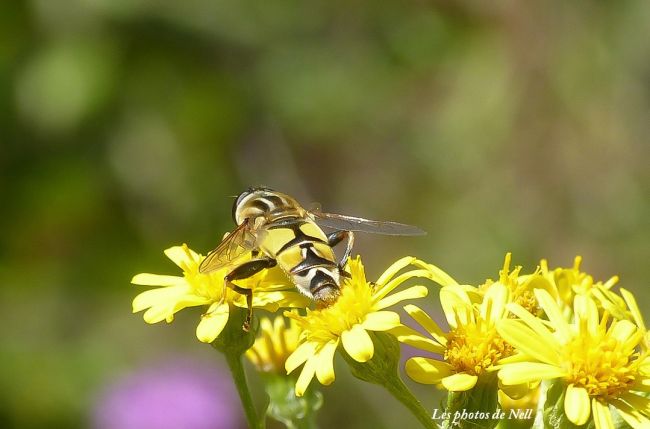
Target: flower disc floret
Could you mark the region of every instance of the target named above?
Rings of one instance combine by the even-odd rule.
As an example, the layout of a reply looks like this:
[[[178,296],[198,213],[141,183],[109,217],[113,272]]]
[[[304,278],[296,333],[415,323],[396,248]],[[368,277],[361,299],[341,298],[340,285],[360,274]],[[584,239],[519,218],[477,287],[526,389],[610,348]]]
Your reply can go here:
[[[506,342],[501,337],[497,332],[494,326],[488,326],[483,323],[460,326],[448,333],[447,340],[447,347],[444,353],[444,360],[458,370],[473,375],[478,376],[484,373],[488,369],[496,365],[497,361],[512,354],[513,348]]]

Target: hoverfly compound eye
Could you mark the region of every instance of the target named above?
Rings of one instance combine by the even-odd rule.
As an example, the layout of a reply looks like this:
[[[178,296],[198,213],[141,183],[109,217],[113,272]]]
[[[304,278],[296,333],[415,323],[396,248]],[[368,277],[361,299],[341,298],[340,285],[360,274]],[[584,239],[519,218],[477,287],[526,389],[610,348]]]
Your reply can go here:
[[[250,187],[249,189],[243,192],[238,196],[233,204],[232,211],[232,217],[236,224],[237,224],[237,212],[238,208],[244,199],[252,192]]]

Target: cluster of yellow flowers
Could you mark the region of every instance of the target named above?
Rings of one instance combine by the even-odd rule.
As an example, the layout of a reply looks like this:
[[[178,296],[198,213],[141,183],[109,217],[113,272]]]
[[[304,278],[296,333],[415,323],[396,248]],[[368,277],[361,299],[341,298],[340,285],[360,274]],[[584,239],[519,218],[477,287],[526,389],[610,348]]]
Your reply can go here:
[[[461,284],[437,267],[412,257],[404,257],[393,264],[375,281],[368,281],[360,257],[351,259],[345,269],[351,276],[344,278],[339,299],[328,307],[313,310],[278,267],[269,269],[237,283],[241,287],[253,289],[253,308],[274,312],[281,308],[297,308],[271,319],[262,317],[257,339],[245,355],[260,371],[286,375],[302,367],[295,381],[295,394],[302,397],[314,377],[325,386],[335,381],[334,356],[338,352],[358,363],[368,363],[376,353],[378,331],[426,353],[406,360],[405,371],[412,380],[448,390],[450,394],[488,388],[497,391],[503,407],[508,400],[529,396],[537,400],[542,383],[553,383],[562,387],[564,416],[573,424],[582,425],[591,420],[597,429],[615,428],[612,409],[634,429],[650,427],[650,338],[633,294],[622,288],[613,292],[617,277],[601,283],[580,270],[581,258],[576,258],[573,267],[550,269],[545,259],[532,274],[521,274],[522,267],[510,268],[511,255],[507,254],[497,281],[488,280],[479,286]],[[247,306],[242,296],[223,286],[224,270],[203,274],[197,270],[203,258],[184,245],[170,248],[164,253],[184,271],[182,277],[138,273],[132,280],[135,284],[161,287],[140,293],[133,301],[133,312],[145,310],[144,319],[149,323],[173,319],[175,311],[191,306],[208,306],[195,331],[199,340],[209,343],[214,341],[225,327],[231,308]],[[403,306],[410,325],[404,324],[394,306],[404,301],[425,298],[430,288],[419,284],[397,289],[412,278],[435,283],[448,328],[443,330],[424,309],[412,304]]]
[[[632,428],[649,428],[650,401],[643,392],[650,392],[650,356],[647,330],[633,295],[625,289],[620,289],[621,297],[611,290],[617,280],[616,276],[603,283],[580,271],[580,257],[576,258],[574,267],[549,270],[547,261],[541,261],[540,269],[529,275],[520,275],[521,267],[509,270],[511,255],[507,254],[497,282],[489,280],[479,286],[444,286],[440,291],[440,301],[450,329],[446,334],[424,311],[413,305],[405,306],[407,313],[429,333],[433,341],[426,349],[442,356],[443,360],[421,357],[410,358],[406,364],[406,373],[417,382],[441,385],[449,391],[467,391],[496,371],[501,395],[516,399],[529,394],[535,395],[542,380],[560,381],[565,393],[563,405],[566,418],[575,425],[584,425],[592,417],[596,428],[614,428],[610,404]],[[411,330],[402,341],[424,349],[413,340],[421,335]]]

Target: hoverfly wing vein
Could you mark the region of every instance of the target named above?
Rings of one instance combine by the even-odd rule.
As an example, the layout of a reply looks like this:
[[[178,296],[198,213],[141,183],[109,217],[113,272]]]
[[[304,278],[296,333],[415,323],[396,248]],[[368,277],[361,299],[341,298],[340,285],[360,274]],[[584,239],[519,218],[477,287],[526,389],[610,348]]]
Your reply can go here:
[[[339,230],[356,231],[370,233],[389,235],[412,236],[425,235],[426,232],[415,226],[389,221],[378,221],[350,216],[316,211],[318,212],[309,212],[315,222],[322,226]]]
[[[255,247],[255,236],[247,229],[247,222],[244,222],[228,235],[223,240],[214,250],[209,253],[199,266],[199,272],[206,273],[222,268],[241,256],[250,251]]]

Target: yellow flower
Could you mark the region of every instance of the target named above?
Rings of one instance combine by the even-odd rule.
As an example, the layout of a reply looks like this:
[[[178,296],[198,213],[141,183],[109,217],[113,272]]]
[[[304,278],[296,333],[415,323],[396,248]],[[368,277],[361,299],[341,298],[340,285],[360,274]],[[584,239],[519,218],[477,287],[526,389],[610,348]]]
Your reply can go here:
[[[604,283],[600,281],[595,282],[592,276],[580,270],[582,259],[581,255],[574,258],[574,265],[570,268],[557,268],[550,270],[548,266],[548,262],[544,259],[540,262],[542,276],[549,280],[557,291],[557,296],[553,296],[559,303],[563,305],[563,311],[571,311],[573,308],[573,300],[575,295],[582,295],[593,296],[598,304],[617,318],[625,318],[619,310],[624,306],[622,299],[609,291],[619,280],[618,276],[613,276]]]
[[[546,322],[535,317],[517,304],[509,304],[508,309],[521,319],[503,319],[497,326],[498,333],[520,352],[510,359],[504,359],[498,375],[504,385],[555,379],[561,380],[566,390],[564,405],[566,417],[576,425],[583,425],[592,417],[597,429],[614,428],[609,406],[614,407],[625,421],[636,429],[650,427],[650,400],[634,392],[648,392],[650,388],[650,355],[641,346],[646,332],[628,320],[610,320],[607,312],[600,318],[596,302],[588,296],[578,295],[574,298],[574,320],[571,324],[563,317],[561,308],[546,290],[535,290],[536,298],[548,317],[549,330]]]
[[[289,318],[289,326],[287,327],[284,316],[279,315],[272,321],[266,317],[262,318],[260,322],[260,329],[261,333],[256,339],[254,344],[246,353],[247,358],[253,363],[260,372],[270,372],[280,374],[284,374],[285,370],[284,365],[289,355],[294,352],[298,345],[299,341],[300,330],[295,320]]]
[[[479,293],[484,294],[493,284],[503,284],[508,290],[508,302],[514,302],[521,305],[532,313],[540,311],[533,292],[534,289],[544,289],[550,292],[553,296],[558,296],[554,286],[546,277],[544,277],[539,269],[531,274],[524,275],[520,274],[522,267],[517,265],[511,272],[510,266],[512,255],[509,251],[505,256],[503,266],[499,273],[499,278],[497,282],[489,279],[482,285],[478,287]]]
[[[506,306],[508,299],[508,290],[504,284],[494,283],[487,289],[481,303],[477,306],[473,304],[467,291],[457,286],[452,285],[444,286],[440,292],[440,299],[450,330],[447,334],[421,309],[414,305],[404,306],[405,311],[429,334],[430,338],[409,327],[401,326],[393,331],[400,341],[420,349],[441,355],[443,360],[421,357],[413,357],[406,362],[405,369],[408,376],[418,383],[440,385],[450,391],[466,391],[473,388],[481,378],[491,379],[490,372],[499,360],[512,354],[512,347],[502,339],[496,330],[496,324],[506,316]]]
[[[199,273],[199,266],[204,257],[196,253],[183,244],[165,250],[166,256],[184,271],[182,276],[163,275],[144,273],[138,274],[131,279],[133,284],[159,287],[142,292],[134,298],[132,305],[134,313],[147,309],[143,316],[146,323],[155,323],[165,320],[169,323],[173,321],[175,313],[186,307],[209,305],[207,312],[203,315],[196,329],[196,335],[200,341],[210,343],[218,337],[227,322],[231,304],[246,308],[246,302],[244,296],[224,287],[224,277],[233,267],[226,267],[207,274]],[[253,306],[275,312],[279,307],[306,305],[306,300],[297,293],[288,279],[276,267],[269,270],[265,270],[249,278],[236,281],[240,287],[253,289]]]
[[[409,278],[419,277],[455,283],[452,279],[441,271],[412,257],[407,257],[399,260],[386,270],[375,283],[368,283],[360,257],[349,261],[346,269],[351,276],[343,281],[340,298],[330,306],[322,309],[308,310],[305,316],[285,312],[285,315],[296,320],[302,331],[300,345],[286,361],[285,368],[289,374],[304,363],[296,384],[296,395],[302,396],[315,375],[321,384],[330,385],[335,379],[333,364],[334,354],[340,343],[351,357],[358,362],[366,362],[372,358],[374,353],[374,345],[368,331],[387,331],[399,325],[400,321],[398,313],[384,309],[404,300],[425,297],[428,291],[426,287],[419,285],[410,287],[394,294],[389,293]],[[420,268],[397,275],[397,273],[410,265]]]

